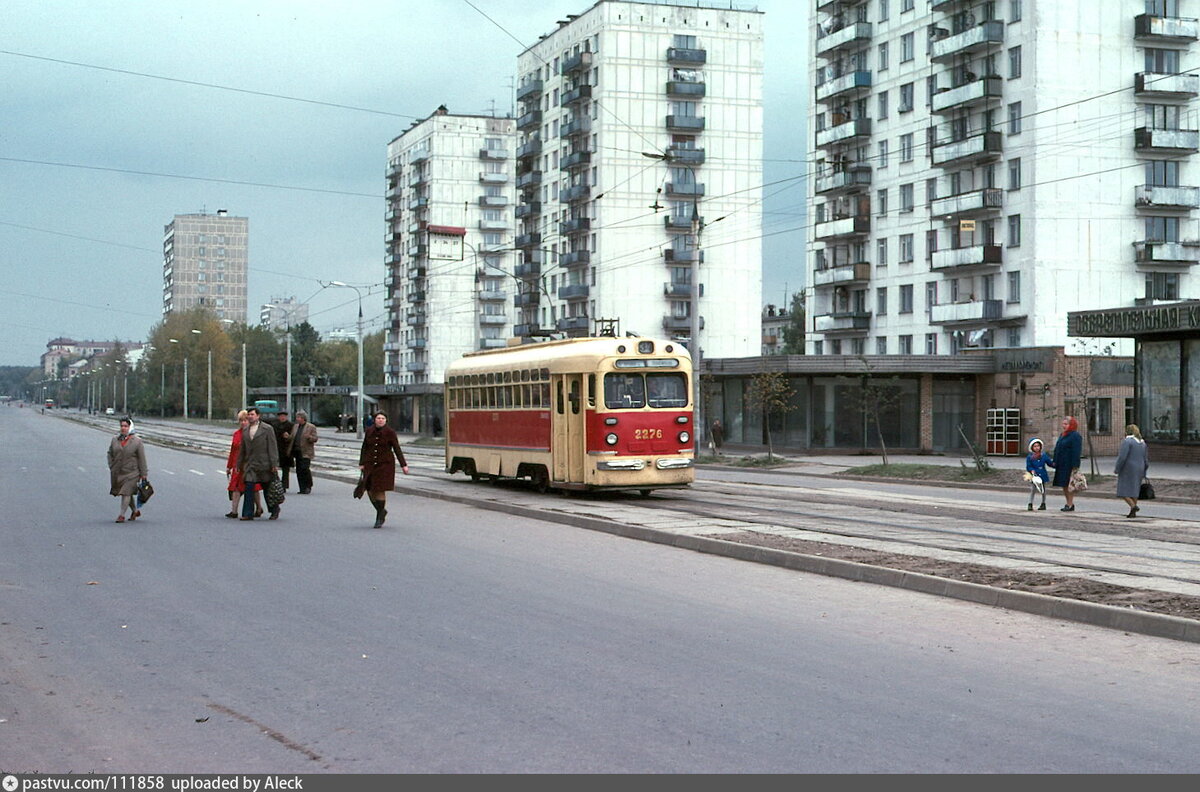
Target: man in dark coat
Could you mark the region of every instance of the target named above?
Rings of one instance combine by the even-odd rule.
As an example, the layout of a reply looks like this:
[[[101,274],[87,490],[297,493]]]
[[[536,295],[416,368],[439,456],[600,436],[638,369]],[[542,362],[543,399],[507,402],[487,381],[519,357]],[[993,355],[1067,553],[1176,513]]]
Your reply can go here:
[[[293,424],[289,419],[289,415],[285,410],[281,410],[273,426],[279,451],[279,464],[281,471],[281,481],[285,491],[289,488],[292,463],[291,459]]]
[[[239,519],[244,521],[253,519],[254,507],[254,484],[262,484],[265,488],[277,472],[279,461],[279,453],[275,433],[271,426],[261,423],[259,409],[252,407],[247,410],[249,425],[244,429],[241,443],[239,448],[237,465],[243,476],[244,486],[242,515]],[[269,519],[273,520],[279,518],[280,506],[274,506]]]

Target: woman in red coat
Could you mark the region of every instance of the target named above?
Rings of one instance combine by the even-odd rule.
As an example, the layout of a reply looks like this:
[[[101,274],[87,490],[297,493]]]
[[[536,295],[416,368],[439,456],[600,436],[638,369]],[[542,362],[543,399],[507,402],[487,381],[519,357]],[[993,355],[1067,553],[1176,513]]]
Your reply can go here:
[[[373,425],[367,429],[360,453],[359,467],[362,472],[362,484],[376,511],[377,516],[373,527],[377,529],[381,527],[387,514],[386,507],[386,494],[395,487],[395,462],[399,461],[402,472],[408,476],[409,470],[395,431],[387,426],[387,415],[378,411],[373,418]]]
[[[242,436],[242,430],[246,429],[249,423],[248,415],[246,410],[240,410],[237,416],[240,427],[233,433],[230,450],[227,460],[227,475],[229,482],[227,487],[230,510],[225,516],[229,518],[238,518],[238,500],[244,488],[243,474],[238,468],[237,464],[238,454]],[[255,516],[262,516],[262,507],[259,501],[261,485],[255,488],[256,503]]]

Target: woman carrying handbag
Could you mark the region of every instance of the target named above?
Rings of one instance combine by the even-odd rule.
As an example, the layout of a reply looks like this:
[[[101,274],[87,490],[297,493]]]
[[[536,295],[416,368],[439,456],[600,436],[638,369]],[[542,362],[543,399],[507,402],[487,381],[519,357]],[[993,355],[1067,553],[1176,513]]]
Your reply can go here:
[[[1142,494],[1142,489],[1149,486],[1144,480],[1148,470],[1148,449],[1137,425],[1131,424],[1126,426],[1127,435],[1121,444],[1115,466],[1114,472],[1117,476],[1116,494],[1131,508],[1126,518],[1135,518],[1140,509],[1137,504]]]

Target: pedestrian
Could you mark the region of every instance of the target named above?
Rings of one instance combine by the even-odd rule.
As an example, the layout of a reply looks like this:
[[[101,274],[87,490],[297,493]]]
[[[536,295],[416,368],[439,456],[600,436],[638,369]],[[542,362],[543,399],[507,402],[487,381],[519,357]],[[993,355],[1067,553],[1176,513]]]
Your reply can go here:
[[[143,442],[134,432],[131,420],[125,416],[119,420],[120,432],[111,442],[107,454],[107,460],[110,473],[110,494],[120,498],[119,513],[115,522],[122,523],[126,521],[125,511],[130,511],[129,521],[136,520],[140,515],[140,511],[133,500],[139,483],[147,478],[148,474]]]
[[[241,437],[238,453],[237,466],[243,477],[242,515],[239,519],[244,521],[254,519],[254,490],[256,484],[266,486],[278,471],[278,447],[273,429],[268,425],[262,424],[258,408],[252,407],[247,410],[248,425],[241,431]],[[279,519],[280,507],[276,506],[270,509],[270,520]]]
[[[1033,502],[1035,494],[1040,494],[1042,500],[1037,510],[1046,510],[1046,502],[1045,485],[1050,482],[1050,476],[1046,466],[1054,467],[1054,463],[1048,454],[1043,452],[1043,444],[1040,438],[1032,438],[1028,445],[1029,452],[1026,459],[1026,477],[1030,482],[1030,492],[1027,510],[1034,510]]]
[[[1114,471],[1117,476],[1116,495],[1123,499],[1130,508],[1126,518],[1135,518],[1139,509],[1137,503],[1140,493],[1142,483],[1146,477],[1149,467],[1147,446],[1137,425],[1131,423],[1125,427],[1127,434],[1120,447]]]
[[[292,436],[294,425],[289,419],[289,413],[285,410],[280,410],[273,425],[279,450],[279,458],[282,486],[286,492],[290,485],[290,473],[292,465]]]
[[[723,425],[719,419],[715,419],[712,423],[710,429],[710,434],[713,446],[714,453],[719,453],[723,445],[724,437]]]
[[[432,419],[432,424],[433,436],[436,437],[440,436],[442,429],[442,425],[441,414],[435,413]]]
[[[403,474],[408,475],[409,470],[395,430],[387,426],[387,415],[381,411],[374,415],[373,425],[366,432],[360,453],[359,467],[362,472],[362,484],[376,512],[375,529],[381,528],[386,517],[386,494],[395,487],[395,462],[399,462]]]
[[[293,427],[292,448],[291,452],[296,472],[296,479],[299,494],[310,494],[312,489],[313,481],[311,473],[311,462],[315,455],[315,446],[319,440],[316,426],[308,422],[308,414],[303,410],[298,410],[296,414],[296,422]]]
[[[237,518],[239,501],[245,488],[242,473],[238,466],[238,459],[242,436],[242,431],[249,426],[248,410],[240,410],[237,414],[239,427],[233,432],[230,449],[227,459],[227,497],[230,503],[230,510],[224,515],[228,518]],[[254,489],[254,496],[255,502],[254,517],[263,515],[261,484],[255,484]]]
[[[1082,449],[1082,439],[1078,429],[1078,422],[1073,416],[1066,416],[1062,422],[1062,432],[1057,441],[1052,454],[1055,470],[1053,485],[1062,488],[1066,502],[1060,511],[1069,512],[1075,511],[1074,501],[1075,491],[1072,486],[1072,476],[1078,472],[1081,463]]]

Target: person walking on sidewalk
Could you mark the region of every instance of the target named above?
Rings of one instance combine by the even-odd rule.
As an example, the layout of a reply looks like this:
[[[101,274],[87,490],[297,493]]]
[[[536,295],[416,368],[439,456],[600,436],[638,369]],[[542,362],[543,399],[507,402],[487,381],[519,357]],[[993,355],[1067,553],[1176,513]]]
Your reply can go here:
[[[1130,424],[1126,426],[1127,435],[1121,444],[1113,473],[1117,474],[1116,495],[1123,499],[1130,508],[1127,518],[1135,518],[1139,509],[1137,504],[1142,483],[1148,473],[1148,449],[1137,425]]]
[[[380,529],[386,517],[386,495],[395,487],[395,462],[399,462],[403,474],[408,475],[409,470],[395,430],[387,426],[387,415],[381,411],[374,415],[373,423],[365,434],[360,453],[359,466],[362,473],[362,485],[376,511],[376,518],[373,528]]]
[[[1034,510],[1033,502],[1035,494],[1040,494],[1041,500],[1038,510],[1046,510],[1046,498],[1045,487],[1050,481],[1050,476],[1046,466],[1054,467],[1054,463],[1049,456],[1043,452],[1043,444],[1040,438],[1032,438],[1028,445],[1029,452],[1026,459],[1026,476],[1030,483],[1030,495],[1027,510]]]
[[[1060,511],[1069,512],[1075,511],[1074,501],[1076,493],[1071,484],[1072,475],[1077,472],[1081,464],[1082,448],[1082,438],[1078,430],[1078,422],[1073,416],[1066,416],[1062,422],[1062,432],[1053,450],[1055,473],[1052,485],[1062,488],[1066,502]]]
[[[315,446],[319,440],[316,426],[308,422],[308,414],[303,410],[297,410],[296,415],[296,422],[293,427],[292,448],[292,457],[295,464],[297,485],[299,494],[311,494],[313,482],[311,471],[311,463],[315,455]]]
[[[239,519],[245,521],[254,519],[254,490],[256,484],[260,484],[265,488],[278,471],[278,449],[274,431],[270,426],[261,422],[259,409],[252,407],[247,410],[248,425],[242,431],[242,436],[238,452],[237,468],[241,472],[243,480],[243,492],[242,515]],[[270,520],[278,519],[281,507],[275,506],[270,511]]]
[[[133,500],[139,482],[147,478],[148,472],[143,444],[140,438],[134,433],[131,420],[126,417],[119,420],[120,432],[111,442],[107,454],[107,460],[110,471],[110,494],[120,498],[119,514],[114,522],[121,523],[126,522],[125,511],[130,510],[129,520],[136,520],[141,514]]]

